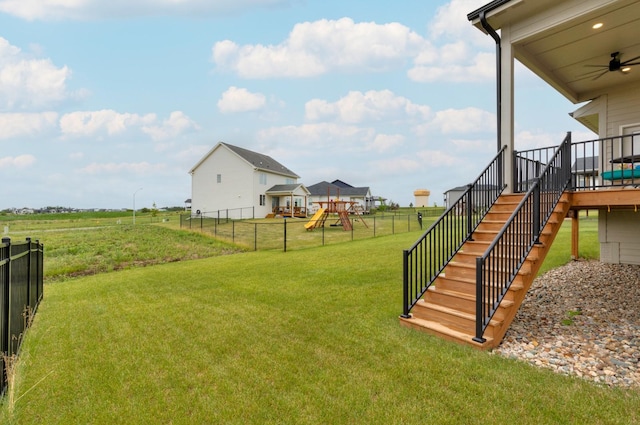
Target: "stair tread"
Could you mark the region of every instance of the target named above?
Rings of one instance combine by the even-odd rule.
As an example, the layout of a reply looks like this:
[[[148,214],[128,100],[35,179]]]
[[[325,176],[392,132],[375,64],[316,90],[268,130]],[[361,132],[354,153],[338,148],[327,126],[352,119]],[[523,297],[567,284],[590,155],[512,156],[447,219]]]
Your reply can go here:
[[[454,308],[443,306],[439,304],[431,303],[426,302],[424,299],[420,299],[416,304],[424,308],[430,309],[437,310],[443,313],[469,320],[475,321],[475,313],[470,313],[458,310]],[[495,326],[499,326],[503,322],[502,320],[493,318],[490,322],[490,325]]]
[[[438,288],[435,286],[430,286],[427,291],[430,292],[435,292],[448,295],[450,296],[459,298],[475,302],[476,297],[473,295],[453,290]],[[510,300],[503,300],[501,304],[504,307],[508,307],[513,306],[514,302]]]
[[[470,285],[475,286],[476,282],[475,278],[453,277],[447,277],[444,273],[437,278],[435,282],[437,282],[437,279],[442,279],[450,281],[455,281],[465,283]],[[512,282],[509,289],[516,290],[521,290],[524,288],[522,284],[516,282]]]
[[[457,267],[466,269],[475,270],[476,267],[475,263],[467,263],[459,261],[455,261],[451,260],[447,265],[448,266]],[[523,270],[520,267],[517,274],[522,276],[531,274],[529,270]],[[511,272],[511,270],[504,270],[504,268],[501,269],[491,268],[490,271],[494,272],[498,272],[502,273]]]
[[[401,320],[409,323],[413,323],[427,330],[432,330],[437,333],[446,335],[456,340],[459,340],[479,347],[492,346],[493,338],[489,337],[485,337],[486,341],[483,344],[473,341],[475,334],[471,334],[451,328],[438,322],[419,318],[412,317],[410,318],[401,318]]]

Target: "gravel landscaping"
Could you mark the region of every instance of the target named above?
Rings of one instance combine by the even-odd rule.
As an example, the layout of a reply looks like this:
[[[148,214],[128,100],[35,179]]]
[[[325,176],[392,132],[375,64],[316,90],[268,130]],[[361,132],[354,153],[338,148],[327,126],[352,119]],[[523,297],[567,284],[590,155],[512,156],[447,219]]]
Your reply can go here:
[[[575,375],[601,384],[640,389],[640,266],[634,265],[607,264],[596,261],[573,261],[564,266],[550,271],[535,280],[502,343],[492,353],[526,361],[536,366],[549,368],[559,373]]]

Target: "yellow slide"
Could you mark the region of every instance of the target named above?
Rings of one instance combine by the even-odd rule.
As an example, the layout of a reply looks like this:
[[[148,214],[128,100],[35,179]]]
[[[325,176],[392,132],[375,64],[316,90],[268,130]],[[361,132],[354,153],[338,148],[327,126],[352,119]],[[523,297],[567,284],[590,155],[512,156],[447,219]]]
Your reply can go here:
[[[309,222],[304,225],[307,230],[311,230],[317,226],[319,221],[320,223],[322,220],[323,222],[322,217],[325,213],[325,209],[321,208],[313,215],[313,216]]]

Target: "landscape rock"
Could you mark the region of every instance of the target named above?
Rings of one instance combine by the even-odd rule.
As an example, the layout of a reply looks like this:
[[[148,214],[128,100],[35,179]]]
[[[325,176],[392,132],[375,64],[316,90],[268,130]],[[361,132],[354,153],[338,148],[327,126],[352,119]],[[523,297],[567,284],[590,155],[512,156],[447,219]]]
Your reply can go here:
[[[500,346],[494,349],[493,353],[507,357],[520,359],[538,367],[544,367],[563,374],[569,374],[601,384],[630,388],[640,388],[640,266],[632,265],[609,264],[591,261],[573,261],[559,268],[549,271],[535,280]]]

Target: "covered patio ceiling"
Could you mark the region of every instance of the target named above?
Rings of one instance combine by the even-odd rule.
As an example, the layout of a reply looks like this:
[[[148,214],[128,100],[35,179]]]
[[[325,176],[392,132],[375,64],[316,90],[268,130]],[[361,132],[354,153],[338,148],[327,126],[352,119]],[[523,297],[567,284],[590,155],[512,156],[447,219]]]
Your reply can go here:
[[[640,64],[636,65],[625,71],[622,64],[618,70],[614,62],[613,70],[609,70],[612,54],[618,51],[620,62],[630,61],[640,63],[640,3],[636,0],[496,0],[467,15],[473,24],[482,29],[480,15],[484,10],[488,23],[496,30],[509,28],[515,57],[522,63],[575,104],[593,99],[615,87],[636,86],[640,80]],[[601,24],[600,28],[594,28],[594,24]]]

